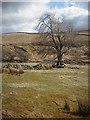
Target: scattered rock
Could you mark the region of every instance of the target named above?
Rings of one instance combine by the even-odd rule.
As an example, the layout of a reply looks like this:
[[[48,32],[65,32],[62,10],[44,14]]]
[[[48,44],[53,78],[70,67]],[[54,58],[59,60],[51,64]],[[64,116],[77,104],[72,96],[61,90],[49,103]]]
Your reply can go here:
[[[29,65],[21,65],[22,69],[25,70],[29,70],[34,69]]]
[[[33,66],[34,69],[39,70],[43,69],[43,68],[42,64],[36,64],[38,65]]]
[[[52,69],[52,65],[50,64],[45,64],[44,67],[44,69],[49,70],[47,69]]]
[[[18,57],[14,57],[13,60],[15,61],[19,61],[22,60]]]
[[[23,70],[33,70],[31,69],[38,70],[45,70],[52,69],[53,68],[51,64],[42,64],[40,63],[33,66],[31,66],[27,64],[13,64],[7,63],[9,64],[5,64],[1,67],[3,68],[3,72],[5,72],[9,71],[9,73],[16,74],[17,72],[15,71],[20,71],[18,72],[23,73]],[[13,72],[12,73],[12,71],[13,71]]]

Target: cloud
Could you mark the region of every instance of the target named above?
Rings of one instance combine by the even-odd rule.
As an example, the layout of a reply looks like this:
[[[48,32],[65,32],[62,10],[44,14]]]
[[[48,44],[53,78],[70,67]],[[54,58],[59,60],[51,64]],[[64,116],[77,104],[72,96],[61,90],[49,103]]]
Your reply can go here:
[[[50,7],[50,3],[49,5],[50,0],[46,0],[45,2],[35,2],[35,0],[32,0],[32,2],[6,2],[2,4],[2,12],[3,10],[2,19],[2,31],[3,33],[12,32],[17,32],[21,31],[26,32],[36,32],[35,27],[38,23],[39,18],[46,12],[55,13],[57,17],[62,17],[67,21],[74,21],[74,25],[75,29],[87,29],[88,27],[87,23],[88,15],[88,11],[85,6],[85,3],[84,5],[72,2],[67,4],[68,3],[62,3],[63,5],[62,9],[61,7],[57,5],[61,3],[56,3],[56,6],[53,2],[52,5],[52,10]],[[68,5],[65,5],[66,4]],[[82,7],[83,6],[85,7]]]
[[[69,22],[67,21],[71,22],[73,21],[74,26],[73,24],[75,30],[87,30],[88,28],[88,11],[85,9],[73,6],[69,6],[71,7],[60,8],[62,9],[57,8],[53,10],[50,10],[51,13],[55,13],[55,15],[62,18],[66,21]]]
[[[46,3],[38,3],[32,2],[34,3],[6,3],[4,4],[3,2],[3,13],[2,17],[3,21],[2,24],[3,22],[3,31],[1,32],[10,32],[10,30],[15,31],[13,30],[21,31],[25,31],[23,30],[27,31],[28,30],[29,32],[33,32],[33,30],[34,26],[35,28],[36,22],[42,14],[44,14],[47,10],[48,12],[48,8]]]

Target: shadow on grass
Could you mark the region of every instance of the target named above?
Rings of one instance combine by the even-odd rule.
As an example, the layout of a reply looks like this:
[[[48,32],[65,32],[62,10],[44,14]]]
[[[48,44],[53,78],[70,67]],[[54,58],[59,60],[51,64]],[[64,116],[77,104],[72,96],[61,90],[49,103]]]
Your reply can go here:
[[[70,111],[70,107],[69,103],[65,101],[65,103],[64,107],[65,113],[74,115],[82,117],[90,117],[90,108],[89,104],[86,104],[88,103],[83,101],[79,99],[77,101],[77,110],[73,112]]]

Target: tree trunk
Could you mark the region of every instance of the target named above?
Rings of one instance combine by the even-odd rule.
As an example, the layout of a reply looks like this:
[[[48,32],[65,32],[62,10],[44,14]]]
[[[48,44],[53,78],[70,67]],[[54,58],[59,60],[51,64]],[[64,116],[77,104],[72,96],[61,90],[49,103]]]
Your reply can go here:
[[[57,62],[56,66],[60,68],[61,67],[63,66],[62,61],[62,56],[60,52],[59,53],[57,56]]]
[[[57,58],[58,58],[57,62],[57,66],[62,65],[62,56],[58,55]]]

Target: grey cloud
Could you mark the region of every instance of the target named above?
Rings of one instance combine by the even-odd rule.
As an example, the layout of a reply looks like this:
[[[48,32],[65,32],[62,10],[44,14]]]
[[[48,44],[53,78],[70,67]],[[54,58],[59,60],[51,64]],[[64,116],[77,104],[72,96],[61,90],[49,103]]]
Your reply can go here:
[[[72,19],[65,17],[65,21],[73,24],[74,30],[88,30],[88,16],[82,15],[78,16],[76,18],[76,16],[73,18]]]
[[[75,29],[78,30],[76,29],[81,30],[88,30],[88,17],[83,16],[81,17],[76,18],[76,24],[74,26]],[[78,19],[78,20],[77,21],[77,19]]]
[[[25,23],[20,19],[9,19],[7,20],[3,20],[2,25],[2,32],[5,32],[3,33],[8,32],[15,32],[23,30],[21,29],[23,25],[24,26]],[[29,24],[29,23],[28,22],[28,24]]]
[[[28,6],[28,2],[3,2],[2,5],[2,11],[5,15],[6,12],[7,14],[10,13],[15,12],[15,13],[19,11],[21,8],[21,10],[25,8],[24,7]],[[30,3],[29,2],[29,4],[30,4]]]
[[[2,30],[2,34],[3,33],[15,32],[15,28],[14,30],[13,27],[7,27],[3,26]]]
[[[5,25],[7,26],[3,25],[2,28],[2,33],[17,32],[20,32],[21,28],[22,28],[23,24],[19,24],[17,27],[17,24],[12,24],[11,26],[9,25]]]
[[[18,25],[22,23],[21,20],[13,18],[14,19],[5,19],[2,21],[2,25],[5,26],[9,27],[10,26],[14,25]]]
[[[21,2],[23,3],[17,2],[4,2],[2,5],[2,32],[7,33],[7,32],[11,32],[20,31],[20,25],[21,27],[24,23],[24,18],[22,18],[19,16],[18,15],[19,10],[23,10],[24,8],[24,7],[28,6],[28,3],[25,3]],[[27,23],[27,20],[26,21]]]
[[[3,17],[2,22],[2,31],[3,33],[12,32],[17,32],[22,31],[22,28],[23,30],[26,26],[26,28],[35,21],[34,20],[34,18],[32,21],[32,17],[31,19],[29,15],[28,18],[24,18],[24,16],[22,17],[18,16],[18,13],[20,9],[21,11],[25,9],[27,7],[28,9],[28,2],[6,2],[2,4]],[[73,21],[74,23],[74,28],[77,29],[88,29],[88,20],[87,22],[88,16],[80,16],[70,19],[66,16],[63,15],[63,18],[64,16],[67,22],[69,21]],[[87,9],[88,4],[86,3],[78,3],[74,6],[80,7],[86,9]],[[33,28],[34,30],[35,25]],[[30,3],[29,4],[30,6]],[[7,16],[9,17],[6,17]]]

